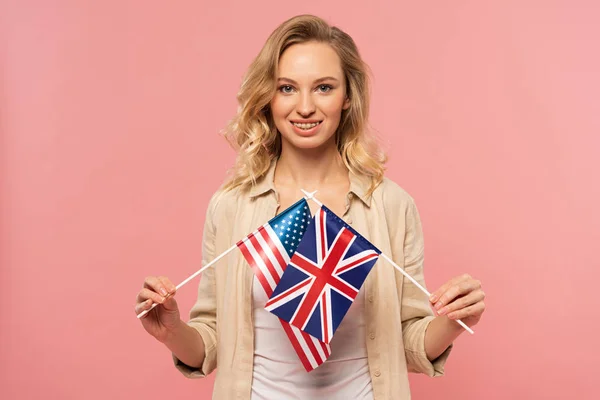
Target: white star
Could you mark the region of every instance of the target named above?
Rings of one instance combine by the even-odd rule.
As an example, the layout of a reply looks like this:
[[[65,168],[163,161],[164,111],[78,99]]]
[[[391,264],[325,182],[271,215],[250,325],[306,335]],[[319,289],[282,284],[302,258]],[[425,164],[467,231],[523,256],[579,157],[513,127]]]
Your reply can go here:
[[[304,225],[301,225],[301,229],[304,229]]]
[[[286,237],[289,237],[289,234],[286,234]],[[287,241],[286,242],[287,244]]]
[[[292,231],[295,233],[297,233],[297,230]]]
[[[285,244],[288,244],[288,241],[286,239]]]
[[[296,223],[293,225],[297,227],[299,225]]]

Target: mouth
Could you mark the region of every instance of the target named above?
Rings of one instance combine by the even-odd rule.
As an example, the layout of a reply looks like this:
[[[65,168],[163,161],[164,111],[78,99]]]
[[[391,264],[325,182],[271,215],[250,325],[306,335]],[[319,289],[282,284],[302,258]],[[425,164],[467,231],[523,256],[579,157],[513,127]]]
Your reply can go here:
[[[294,122],[290,121],[292,128],[297,135],[305,137],[309,137],[315,135],[318,131],[323,121],[315,121],[307,123]]]
[[[314,128],[322,123],[322,121],[319,121],[307,123],[302,123],[294,122],[290,121],[293,126],[301,130],[306,130],[306,131],[310,130]]]

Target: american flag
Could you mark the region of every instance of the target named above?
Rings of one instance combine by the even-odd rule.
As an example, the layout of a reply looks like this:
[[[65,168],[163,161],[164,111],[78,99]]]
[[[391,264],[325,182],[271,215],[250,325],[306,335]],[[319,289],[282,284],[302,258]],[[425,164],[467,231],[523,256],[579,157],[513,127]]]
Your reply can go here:
[[[265,308],[284,320],[326,343],[330,343],[332,337],[351,305],[371,269],[379,257],[380,251],[372,244],[323,205],[315,216],[314,221],[307,229],[300,244],[293,255],[278,285],[270,297]]]
[[[278,215],[249,235],[238,242],[237,246],[252,269],[269,298],[278,284],[289,262],[311,221],[310,210],[305,199],[302,199]],[[331,350],[329,345],[320,341],[299,329],[280,319],[281,324],[306,371],[310,371],[324,363],[331,354]]]

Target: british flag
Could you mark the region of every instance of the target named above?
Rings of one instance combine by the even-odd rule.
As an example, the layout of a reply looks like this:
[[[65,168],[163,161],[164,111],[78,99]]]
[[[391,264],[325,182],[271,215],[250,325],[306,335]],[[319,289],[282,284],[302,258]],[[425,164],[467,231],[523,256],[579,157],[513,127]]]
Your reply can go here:
[[[246,237],[238,242],[237,246],[254,272],[268,297],[272,295],[300,241],[311,221],[310,211],[306,200],[302,199],[287,209]],[[331,353],[330,345],[320,341],[296,327],[292,326],[287,322],[280,319],[282,326],[305,369],[309,372],[325,362]]]
[[[322,206],[314,217],[314,223],[309,226],[274,292],[267,303],[265,308],[284,320],[314,337],[326,343],[330,342],[337,328],[350,307],[368,274],[377,260],[381,252],[371,243],[343,221],[326,207]]]

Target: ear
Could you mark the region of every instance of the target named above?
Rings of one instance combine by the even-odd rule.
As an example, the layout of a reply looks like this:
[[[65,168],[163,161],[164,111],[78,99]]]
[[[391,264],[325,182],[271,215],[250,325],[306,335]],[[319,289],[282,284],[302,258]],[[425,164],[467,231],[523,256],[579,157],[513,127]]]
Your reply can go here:
[[[343,110],[347,110],[350,106],[351,105],[351,101],[350,101],[349,97],[346,97],[343,104]]]

